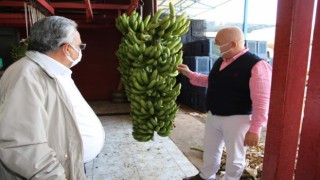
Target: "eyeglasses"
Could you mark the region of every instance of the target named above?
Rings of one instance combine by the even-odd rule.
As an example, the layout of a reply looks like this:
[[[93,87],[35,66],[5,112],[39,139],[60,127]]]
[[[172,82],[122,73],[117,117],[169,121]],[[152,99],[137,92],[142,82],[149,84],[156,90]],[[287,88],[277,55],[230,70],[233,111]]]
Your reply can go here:
[[[81,43],[79,46],[80,49],[83,50],[86,48],[86,43]]]
[[[86,47],[86,43],[83,43],[79,44],[79,46],[80,50],[84,50]],[[66,44],[70,44],[71,45],[70,43],[64,43],[60,45],[60,47]]]

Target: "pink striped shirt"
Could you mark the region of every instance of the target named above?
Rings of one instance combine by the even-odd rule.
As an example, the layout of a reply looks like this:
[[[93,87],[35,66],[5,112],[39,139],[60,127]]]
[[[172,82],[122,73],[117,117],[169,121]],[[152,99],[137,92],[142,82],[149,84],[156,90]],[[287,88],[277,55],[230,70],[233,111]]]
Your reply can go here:
[[[249,84],[252,103],[252,118],[251,125],[249,131],[255,133],[260,133],[262,126],[266,124],[267,122],[270,96],[271,82],[272,68],[266,61],[262,60],[254,65],[251,71],[251,77],[249,81]],[[189,74],[190,83],[197,86],[208,87],[208,75],[204,75],[196,72],[193,72]],[[220,71],[236,60],[240,56],[247,52],[249,49],[245,49],[228,61],[224,60],[221,65]]]

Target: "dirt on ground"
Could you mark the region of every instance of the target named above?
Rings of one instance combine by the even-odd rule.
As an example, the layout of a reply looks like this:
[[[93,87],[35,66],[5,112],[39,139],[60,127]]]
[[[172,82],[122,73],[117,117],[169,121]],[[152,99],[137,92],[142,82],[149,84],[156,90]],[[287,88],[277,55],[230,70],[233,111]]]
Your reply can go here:
[[[170,137],[173,141],[191,162],[195,167],[199,169],[202,165],[203,161],[202,157],[203,153],[202,152],[204,132],[204,128],[207,114],[195,110],[184,105],[180,105],[180,110],[177,114],[175,121],[175,128]],[[260,179],[261,174],[263,159],[265,140],[266,128],[263,128],[261,134],[260,142],[258,146],[252,147],[248,149],[246,157],[247,157],[247,166],[244,172],[242,179]],[[226,154],[224,150],[222,160],[221,167],[218,173],[219,175],[223,176],[225,170],[226,158]]]

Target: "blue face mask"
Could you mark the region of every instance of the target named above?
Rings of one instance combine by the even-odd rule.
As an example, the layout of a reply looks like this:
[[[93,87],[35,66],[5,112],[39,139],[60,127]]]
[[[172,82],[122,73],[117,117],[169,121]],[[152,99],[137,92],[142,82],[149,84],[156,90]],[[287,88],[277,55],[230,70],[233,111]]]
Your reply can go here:
[[[232,50],[232,48],[231,48],[228,50],[224,52],[221,52],[221,48],[231,43],[230,41],[229,43],[227,43],[223,45],[219,46],[219,45],[214,44],[213,50],[214,54],[215,54],[220,57],[221,57],[228,52]]]

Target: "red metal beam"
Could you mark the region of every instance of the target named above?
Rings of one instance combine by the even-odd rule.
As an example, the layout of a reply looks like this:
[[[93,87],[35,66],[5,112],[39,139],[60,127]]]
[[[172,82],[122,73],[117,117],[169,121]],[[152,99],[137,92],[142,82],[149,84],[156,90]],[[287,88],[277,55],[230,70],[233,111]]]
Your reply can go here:
[[[129,5],[125,5],[113,4],[92,4],[91,7],[92,5],[92,9],[96,9],[107,10],[125,10],[129,8]]]
[[[320,157],[319,153],[320,149],[320,133],[319,129],[320,125],[320,113],[319,109],[320,105],[320,73],[319,69],[320,65],[320,20],[320,4],[318,1],[316,19],[315,23],[313,40],[312,47],[312,54],[310,64],[309,78],[308,82],[305,109],[300,141],[299,151],[295,178],[296,180],[313,179],[311,180],[319,179],[320,175]]]
[[[10,24],[21,27],[25,26],[26,22],[25,23],[25,19],[13,19],[10,18],[6,19],[0,19],[0,24]]]
[[[93,9],[108,10],[124,10],[128,9],[129,5],[110,4],[91,4],[91,8]],[[51,7],[62,9],[85,9],[88,7],[84,4],[80,3],[61,3],[53,2],[49,4],[53,6]]]
[[[54,9],[53,7],[44,0],[37,0],[37,2],[52,14],[55,14]]]
[[[16,27],[16,26],[20,27],[25,26],[26,22],[25,21],[25,15],[23,14],[0,14],[0,26],[11,26],[11,25]]]
[[[1,7],[24,7],[24,2],[22,1],[1,1],[0,6]]]
[[[88,22],[92,21],[93,19],[93,14],[91,6],[91,4],[90,0],[85,0],[86,8],[86,18]]]
[[[0,14],[0,19],[24,19],[25,17],[25,15],[23,14]]]
[[[0,6],[1,7],[17,7],[24,8],[24,1],[1,1]],[[52,14],[54,14],[54,8],[44,0],[37,0],[38,3]]]
[[[303,0],[278,0],[278,6],[276,29],[272,85],[269,118],[267,132],[265,152],[263,167],[262,180],[276,180],[293,179],[297,148],[300,126],[304,95],[310,40],[313,5],[314,1],[312,0],[307,1]]]
[[[78,27],[82,29],[88,29],[92,28],[101,29],[116,28],[115,27],[114,25],[106,24],[79,24],[79,25]]]
[[[138,8],[139,4],[139,0],[131,0],[130,4],[127,10],[126,9],[126,13],[129,17],[131,13]]]

